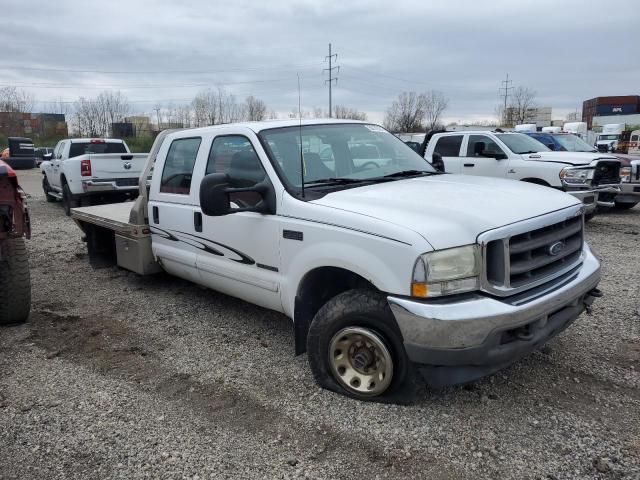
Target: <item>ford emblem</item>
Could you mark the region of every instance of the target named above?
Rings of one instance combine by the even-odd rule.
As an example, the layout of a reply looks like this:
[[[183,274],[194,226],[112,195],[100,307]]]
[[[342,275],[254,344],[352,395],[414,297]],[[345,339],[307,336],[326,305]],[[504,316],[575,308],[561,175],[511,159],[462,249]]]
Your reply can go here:
[[[548,254],[551,256],[555,256],[559,254],[563,251],[565,247],[565,243],[561,241],[558,241],[549,246],[548,250]]]
[[[123,164],[125,170],[130,170],[132,166],[133,165],[129,162],[125,162],[124,165]]]

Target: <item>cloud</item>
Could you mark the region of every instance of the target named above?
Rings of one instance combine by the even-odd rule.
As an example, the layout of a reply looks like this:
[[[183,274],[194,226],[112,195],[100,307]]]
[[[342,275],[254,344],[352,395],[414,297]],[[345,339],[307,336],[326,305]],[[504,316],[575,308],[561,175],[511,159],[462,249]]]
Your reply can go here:
[[[0,37],[4,54],[0,62],[0,85],[17,85],[32,92],[40,102],[61,98],[67,101],[94,95],[107,88],[120,89],[132,102],[134,110],[149,111],[159,101],[186,102],[204,87],[221,85],[241,98],[251,93],[263,99],[272,110],[288,112],[297,105],[297,73],[301,76],[303,108],[327,107],[326,66],[327,43],[332,42],[340,67],[333,102],[368,112],[371,118],[380,121],[387,106],[402,91],[442,90],[451,100],[446,118],[458,120],[493,117],[501,81],[508,71],[515,84],[538,91],[537,103],[554,107],[554,117],[580,107],[583,100],[597,95],[639,94],[640,62],[635,61],[640,35],[636,3],[631,0],[612,0],[604,6],[573,0],[567,1],[535,0],[478,2],[451,0],[447,2],[317,1],[226,2],[153,0],[93,2],[62,0],[15,2],[4,11]]]

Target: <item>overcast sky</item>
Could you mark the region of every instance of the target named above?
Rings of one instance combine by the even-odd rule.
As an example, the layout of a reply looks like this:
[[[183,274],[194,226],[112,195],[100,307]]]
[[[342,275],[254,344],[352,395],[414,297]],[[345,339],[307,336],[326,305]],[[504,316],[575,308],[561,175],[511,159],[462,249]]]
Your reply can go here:
[[[167,0],[49,1],[8,0],[2,10],[0,86],[13,85],[32,92],[39,102],[61,99],[70,102],[81,96],[91,97],[106,89],[119,89],[128,97],[135,112],[151,112],[155,103],[187,103],[203,88],[220,86],[242,98],[250,93],[264,100],[270,108],[284,115],[297,107],[297,73],[301,77],[303,109],[327,108],[328,94],[323,74],[329,41],[338,55],[338,85],[333,89],[334,102],[367,112],[370,120],[380,121],[392,100],[402,91],[442,90],[450,100],[446,121],[470,121],[494,117],[500,84],[508,72],[515,86],[525,86],[537,91],[537,105],[554,107],[554,118],[560,118],[580,107],[584,99],[602,95],[640,94],[640,11],[635,0],[609,0],[605,2],[535,0],[449,1],[364,1],[356,0],[276,1],[185,1]]]

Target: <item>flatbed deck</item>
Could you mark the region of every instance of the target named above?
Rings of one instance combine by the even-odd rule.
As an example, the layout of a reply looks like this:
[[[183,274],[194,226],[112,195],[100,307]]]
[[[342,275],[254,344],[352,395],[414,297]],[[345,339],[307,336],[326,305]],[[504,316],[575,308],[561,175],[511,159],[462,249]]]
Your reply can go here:
[[[149,234],[148,229],[148,225],[136,225],[129,222],[130,215],[134,202],[123,202],[118,203],[87,207],[72,208],[71,213],[72,218],[77,222],[84,222],[106,228],[113,231],[118,234],[126,236],[138,237]]]

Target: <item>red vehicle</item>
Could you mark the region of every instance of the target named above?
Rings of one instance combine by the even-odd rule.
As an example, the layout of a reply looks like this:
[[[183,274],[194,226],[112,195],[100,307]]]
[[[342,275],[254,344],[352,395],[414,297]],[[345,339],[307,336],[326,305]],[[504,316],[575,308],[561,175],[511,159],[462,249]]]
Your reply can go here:
[[[17,176],[14,170],[4,161],[0,160],[0,325],[4,325],[23,322],[27,320],[30,311],[31,297],[31,290],[29,266],[25,240],[30,238],[31,232],[29,214],[25,200],[26,196],[18,184]]]

